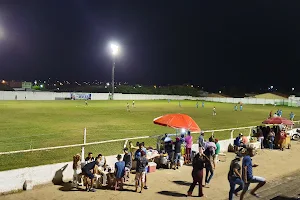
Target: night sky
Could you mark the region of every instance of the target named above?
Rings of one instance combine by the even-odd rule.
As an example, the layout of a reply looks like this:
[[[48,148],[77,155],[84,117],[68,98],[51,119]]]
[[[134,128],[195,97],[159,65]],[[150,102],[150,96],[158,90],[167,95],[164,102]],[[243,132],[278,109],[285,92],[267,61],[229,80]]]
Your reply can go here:
[[[118,1],[90,0],[0,0],[0,32],[2,36],[0,40],[0,79],[31,80],[38,79],[57,78],[61,80],[89,80],[111,81],[111,56],[109,50],[109,41],[117,41],[121,47],[121,55],[118,56],[116,64],[116,81],[146,84],[181,84],[185,83],[198,84],[207,88],[216,88],[233,86],[247,88],[254,90],[272,85],[286,89],[299,86],[300,64],[300,2],[294,1],[224,1],[206,1],[194,0],[187,1],[147,0],[122,0]]]

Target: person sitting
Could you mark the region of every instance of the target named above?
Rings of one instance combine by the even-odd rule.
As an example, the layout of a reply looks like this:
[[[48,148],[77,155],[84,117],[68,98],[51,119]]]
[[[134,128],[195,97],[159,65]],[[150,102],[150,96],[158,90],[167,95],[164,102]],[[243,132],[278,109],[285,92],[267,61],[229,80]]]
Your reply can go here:
[[[245,147],[246,146],[248,145],[249,141],[248,137],[243,135],[241,139],[241,145]]]
[[[241,138],[243,135],[241,132],[236,138],[234,141],[234,151],[237,152],[238,152],[239,148],[241,145]]]
[[[115,164],[115,175],[116,179],[115,186],[115,190],[117,190],[118,186],[118,184],[120,184],[119,186],[120,190],[123,190],[123,178],[125,174],[125,162],[121,160],[123,156],[119,155],[118,154],[117,159],[118,160]]]
[[[99,159],[98,167],[98,171],[101,176],[102,176],[103,180],[102,184],[103,186],[107,184],[107,178],[106,165],[107,167],[106,162],[106,158],[101,154],[99,154],[97,158]]]
[[[100,160],[98,157],[96,160],[85,165],[82,169],[82,174],[83,174],[87,184],[86,187],[86,191],[96,192],[95,191],[95,189],[93,188],[95,176],[94,174],[96,173],[97,169],[97,165],[99,164]]]
[[[93,156],[93,154],[94,153],[90,152],[88,153],[88,157],[85,158],[85,160],[86,164],[94,161],[95,160]]]

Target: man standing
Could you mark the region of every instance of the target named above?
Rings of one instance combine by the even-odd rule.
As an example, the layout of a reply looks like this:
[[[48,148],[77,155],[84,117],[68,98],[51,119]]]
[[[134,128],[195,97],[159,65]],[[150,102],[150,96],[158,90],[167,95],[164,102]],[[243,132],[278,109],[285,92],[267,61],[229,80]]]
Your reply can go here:
[[[188,165],[191,161],[191,150],[193,143],[193,136],[192,138],[191,134],[189,130],[188,133],[185,139],[186,147],[186,162]]]
[[[128,101],[127,104],[127,112],[130,112],[130,107]]]
[[[293,121],[294,119],[295,114],[292,112],[290,114],[290,120]]]
[[[215,154],[213,156],[214,163],[214,167],[217,165],[215,164],[219,162],[218,154],[220,153],[220,144],[218,143],[218,139],[215,139],[215,143],[216,147]]]
[[[134,109],[135,107],[135,101],[133,99],[132,106]]]
[[[237,105],[235,105],[234,110],[237,111],[238,109]]]
[[[117,189],[118,185],[119,182],[120,184],[120,190],[123,190],[123,178],[125,174],[125,163],[126,162],[122,161],[122,157],[119,153],[119,155],[117,155],[117,160],[118,160],[115,164],[115,178],[116,176],[115,190]]]
[[[135,179],[135,187],[136,187],[135,191],[136,193],[139,185],[140,182],[141,188],[140,193],[141,193],[144,187],[146,172],[146,168],[148,164],[148,159],[147,161],[146,155],[144,151],[141,151],[141,158],[140,156],[137,160],[136,174]]]
[[[196,107],[197,109],[199,106],[199,102],[197,100]]]
[[[204,102],[202,102],[202,108],[204,108]]]
[[[228,175],[228,180],[230,184],[229,199],[230,200],[234,199],[233,198],[233,194],[235,194],[237,197],[239,191],[243,190],[244,184],[242,180],[241,169],[241,167],[239,163],[241,159],[242,158],[238,155],[237,155],[234,160],[231,161],[230,168]],[[239,185],[239,187],[235,189],[236,184],[237,185]]]
[[[199,154],[202,155],[204,150],[205,144],[204,136],[204,132],[202,130],[201,132],[198,140],[199,146]]]
[[[216,109],[217,108],[213,107],[213,116],[216,116],[217,112],[216,114]]]
[[[248,155],[244,156],[242,163],[242,176],[244,183],[245,184],[242,192],[240,198],[240,200],[243,200],[244,198],[245,193],[247,192],[251,183],[258,183],[254,189],[250,192],[250,194],[256,197],[260,197],[258,196],[260,195],[256,194],[256,191],[264,185],[265,185],[266,181],[265,178],[257,176],[253,176],[253,172],[252,169],[253,167],[257,167],[259,165],[253,164],[252,165],[252,161],[251,156],[252,158],[255,154],[254,148],[250,147],[248,148],[247,149],[247,154]]]
[[[126,181],[128,180],[130,175],[130,171],[132,167],[132,160],[131,155],[128,150],[128,148],[124,148],[124,155],[123,160],[125,163],[125,177]]]
[[[174,150],[175,151],[174,154],[174,170],[178,169],[179,164],[180,165],[179,161],[180,163],[181,153],[181,145],[182,143],[178,137],[176,137],[176,141],[174,147],[175,147]]]

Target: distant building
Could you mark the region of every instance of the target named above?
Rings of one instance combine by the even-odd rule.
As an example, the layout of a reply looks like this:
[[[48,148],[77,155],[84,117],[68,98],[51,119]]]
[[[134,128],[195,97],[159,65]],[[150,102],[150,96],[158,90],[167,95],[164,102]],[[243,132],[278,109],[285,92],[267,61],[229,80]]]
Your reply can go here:
[[[261,94],[253,96],[253,98],[269,99],[286,99],[289,97],[283,94],[275,93],[263,93],[265,94]]]
[[[26,90],[27,89],[32,89],[32,83],[30,82],[22,82],[22,88]]]
[[[9,81],[8,83],[9,87],[14,88],[22,88],[22,82],[14,81]]]

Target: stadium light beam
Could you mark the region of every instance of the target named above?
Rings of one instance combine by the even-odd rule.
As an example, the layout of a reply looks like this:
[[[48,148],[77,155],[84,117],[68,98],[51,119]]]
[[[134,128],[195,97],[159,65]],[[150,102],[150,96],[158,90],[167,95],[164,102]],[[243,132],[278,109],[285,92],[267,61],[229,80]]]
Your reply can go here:
[[[111,98],[113,101],[114,95],[114,91],[115,87],[114,84],[115,80],[114,82],[115,70],[115,59],[119,52],[119,45],[113,43],[112,42],[110,46],[111,48],[113,57],[112,72],[112,93]]]

